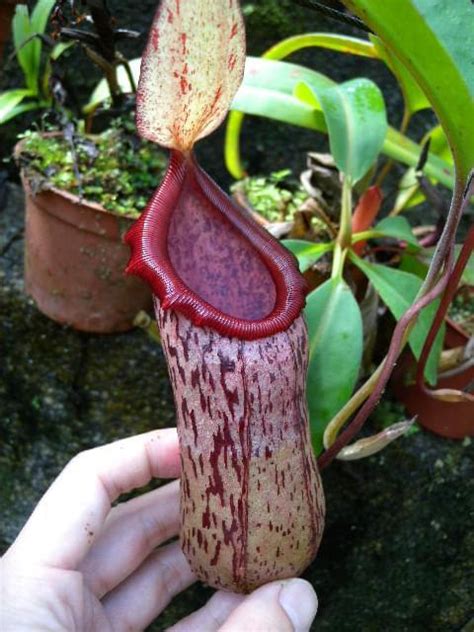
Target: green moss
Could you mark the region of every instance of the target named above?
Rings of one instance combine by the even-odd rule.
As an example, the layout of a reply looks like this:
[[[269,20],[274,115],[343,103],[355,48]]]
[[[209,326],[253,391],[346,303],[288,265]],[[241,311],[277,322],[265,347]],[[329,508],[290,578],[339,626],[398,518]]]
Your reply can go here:
[[[111,128],[96,136],[74,136],[73,147],[62,135],[54,136],[46,136],[38,132],[28,132],[23,136],[24,144],[20,161],[35,189],[40,190],[53,186],[79,196],[90,202],[96,202],[115,214],[138,217],[146,205],[149,198],[163,176],[167,161],[165,154],[153,144],[137,139],[123,120],[115,121]]]
[[[291,170],[282,170],[266,176],[245,178],[231,186],[231,191],[242,193],[255,211],[271,222],[278,222],[291,220],[294,213],[303,202],[308,199],[308,194],[304,191],[303,187],[296,182],[291,182]]]

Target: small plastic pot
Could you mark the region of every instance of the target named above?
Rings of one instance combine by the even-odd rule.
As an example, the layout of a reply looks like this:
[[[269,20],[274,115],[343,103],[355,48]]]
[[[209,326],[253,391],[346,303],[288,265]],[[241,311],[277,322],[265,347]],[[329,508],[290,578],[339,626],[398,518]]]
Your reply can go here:
[[[416,364],[411,353],[405,353],[394,372],[391,382],[391,387],[394,394],[405,406],[410,414],[417,417],[417,422],[432,432],[441,436],[454,439],[461,439],[467,436],[474,436],[474,402],[455,402],[441,401],[431,397],[413,383],[416,368]],[[462,390],[474,382],[474,367],[472,366],[453,376],[440,379],[434,389],[451,389]],[[448,319],[445,341],[445,349],[452,349],[466,345],[469,339],[468,334]]]
[[[129,258],[129,248],[121,239],[134,220],[128,217],[119,217],[107,211],[99,205],[81,201],[78,197],[56,189],[46,190],[34,196],[26,176],[22,174],[26,206],[25,245],[25,285],[27,293],[34,299],[40,311],[53,320],[82,331],[101,333],[121,332],[132,328],[135,315],[141,310],[152,309],[151,293],[146,284],[136,277],[125,276],[124,271]]]

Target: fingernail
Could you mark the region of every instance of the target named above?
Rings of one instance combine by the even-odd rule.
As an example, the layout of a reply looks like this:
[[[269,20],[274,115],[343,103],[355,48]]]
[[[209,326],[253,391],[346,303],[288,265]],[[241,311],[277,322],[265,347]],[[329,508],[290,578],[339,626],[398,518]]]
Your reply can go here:
[[[316,614],[318,606],[318,602],[316,594],[313,588],[307,581],[300,579],[294,579],[285,583],[279,594],[279,602],[293,625],[295,632],[308,632]]]

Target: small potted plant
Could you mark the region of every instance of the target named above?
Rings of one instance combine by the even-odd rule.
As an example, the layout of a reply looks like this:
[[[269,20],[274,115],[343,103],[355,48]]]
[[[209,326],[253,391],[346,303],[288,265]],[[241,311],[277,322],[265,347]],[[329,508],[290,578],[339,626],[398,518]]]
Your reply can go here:
[[[21,170],[26,199],[25,254],[25,289],[34,299],[40,310],[54,320],[84,331],[103,332],[122,331],[131,328],[136,313],[151,306],[150,291],[137,279],[126,277],[123,273],[129,254],[127,246],[123,242],[123,235],[144,208],[149,195],[166,164],[165,155],[144,143],[139,143],[128,130],[131,124],[119,119],[104,132],[92,137],[71,134],[69,141],[62,135],[31,132],[25,135],[16,148],[16,157]]]
[[[151,306],[151,294],[140,280],[126,277],[123,273],[129,250],[122,240],[123,234],[144,208],[146,200],[166,164],[163,153],[140,141],[132,131],[133,98],[122,94],[115,80],[118,66],[128,66],[114,44],[122,37],[136,37],[136,33],[116,29],[105,3],[84,4],[90,12],[95,30],[79,28],[83,15],[65,15],[61,6],[51,14],[55,2],[39,0],[30,18],[26,8],[24,17],[30,27],[25,35],[18,30],[15,40],[17,56],[24,71],[27,86],[34,83],[35,90],[11,91],[1,96],[12,107],[4,112],[5,120],[26,110],[37,109],[52,113],[53,125],[39,123],[36,130],[25,133],[14,151],[20,167],[26,202],[25,255],[25,287],[43,313],[52,319],[80,330],[102,333],[127,330],[132,327],[135,314]],[[112,97],[111,108],[96,109],[97,116],[82,120],[70,110],[65,89],[52,67],[63,52],[77,44],[103,69]],[[41,51],[51,38],[45,34],[48,17],[53,17],[57,41],[51,40],[51,51],[42,65]],[[23,63],[24,54],[34,47],[38,53],[33,74]],[[35,38],[39,13],[42,17],[42,39]],[[100,127],[103,131],[90,135],[83,130]]]

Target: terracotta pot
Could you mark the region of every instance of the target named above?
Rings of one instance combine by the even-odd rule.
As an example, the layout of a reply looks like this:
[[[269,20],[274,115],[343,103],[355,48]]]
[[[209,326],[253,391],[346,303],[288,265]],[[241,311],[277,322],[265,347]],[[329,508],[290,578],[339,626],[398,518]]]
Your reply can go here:
[[[405,406],[411,415],[417,415],[417,422],[434,433],[448,438],[461,439],[467,436],[474,436],[474,402],[449,402],[437,400],[426,394],[413,383],[416,368],[416,364],[411,353],[405,353],[394,372],[391,382],[391,388],[395,395]],[[457,375],[440,379],[434,389],[451,389],[462,390],[474,382],[474,367],[472,366]],[[451,349],[466,345],[469,339],[468,335],[453,322],[448,319],[445,341],[445,349]]]
[[[0,0],[0,62],[3,55],[3,51],[5,43],[9,40],[11,32],[11,23],[16,4],[19,4],[19,0]]]
[[[26,177],[22,174],[26,200],[25,249],[25,289],[34,299],[40,311],[55,321],[83,331],[102,333],[125,331],[132,327],[135,315],[141,310],[150,309],[152,305],[150,289],[139,278],[124,275],[124,270],[129,258],[129,248],[122,242],[122,237],[130,227],[134,220],[128,217],[117,217],[99,205],[81,201],[78,197],[65,192],[53,189],[33,195]]]

